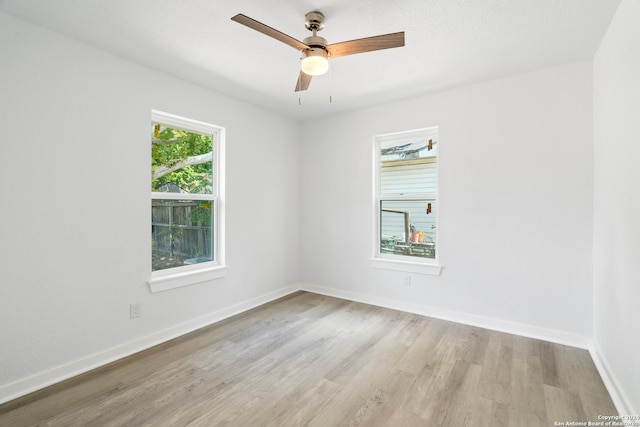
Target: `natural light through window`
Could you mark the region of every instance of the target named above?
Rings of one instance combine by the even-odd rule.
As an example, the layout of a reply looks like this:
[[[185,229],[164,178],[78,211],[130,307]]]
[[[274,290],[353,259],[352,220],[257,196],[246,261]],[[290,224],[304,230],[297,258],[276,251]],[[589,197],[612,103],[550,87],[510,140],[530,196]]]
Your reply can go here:
[[[425,129],[375,136],[375,184],[376,246],[375,257],[390,260],[429,263],[435,263],[437,256],[438,159],[438,127]]]
[[[151,226],[152,278],[169,277],[178,273],[186,273],[220,265],[222,257],[221,234],[221,171],[221,143],[222,129],[213,125],[168,114],[154,111],[152,115],[151,131]]]

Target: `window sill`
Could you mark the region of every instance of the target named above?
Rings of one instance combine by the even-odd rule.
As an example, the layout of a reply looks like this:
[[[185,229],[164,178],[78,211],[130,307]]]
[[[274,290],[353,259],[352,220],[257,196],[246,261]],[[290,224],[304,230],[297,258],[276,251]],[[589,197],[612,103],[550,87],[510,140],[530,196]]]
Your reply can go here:
[[[415,262],[377,258],[373,258],[371,261],[371,267],[376,268],[411,273],[427,275],[439,276],[443,268],[440,264],[431,264]]]
[[[216,266],[200,268],[196,270],[182,271],[170,274],[163,274],[160,276],[152,277],[148,282],[151,292],[154,293],[191,285],[221,278],[226,276],[227,272],[227,265],[216,265]]]

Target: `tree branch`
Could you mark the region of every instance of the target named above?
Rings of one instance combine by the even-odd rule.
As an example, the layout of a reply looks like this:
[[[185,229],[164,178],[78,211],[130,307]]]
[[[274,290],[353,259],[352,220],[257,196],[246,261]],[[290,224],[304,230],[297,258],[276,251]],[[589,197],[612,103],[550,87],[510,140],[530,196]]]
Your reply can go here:
[[[159,146],[169,145],[177,141],[179,140],[176,138],[174,138],[167,140],[162,139],[158,138],[152,138],[152,144],[155,145],[161,145]]]
[[[153,174],[153,179],[155,180],[174,171],[178,170],[187,166],[195,165],[210,162],[213,160],[213,153],[209,152],[201,155],[187,157],[186,159],[177,162],[169,166],[164,166],[164,165],[157,167]]]

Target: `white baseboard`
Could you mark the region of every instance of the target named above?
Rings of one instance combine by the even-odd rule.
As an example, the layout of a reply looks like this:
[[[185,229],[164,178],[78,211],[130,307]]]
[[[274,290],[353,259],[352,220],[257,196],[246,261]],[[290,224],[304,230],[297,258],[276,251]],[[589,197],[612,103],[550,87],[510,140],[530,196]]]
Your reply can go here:
[[[0,386],[0,404],[1,404],[86,372],[157,345],[235,315],[300,290],[297,284],[273,291],[213,312],[205,315],[140,338],[51,369],[14,382]]]
[[[634,408],[630,401],[626,396],[623,389],[603,355],[599,347],[595,341],[592,341],[589,350],[595,365],[611,397],[619,415],[636,415],[640,414],[640,408]],[[636,420],[637,424],[636,425],[640,426],[640,420]],[[632,426],[635,424],[628,424]]]
[[[315,293],[383,307],[417,314],[502,332],[538,339],[588,350],[590,342],[588,338],[575,334],[502,320],[449,310],[436,307],[367,294],[353,292],[335,288],[324,287],[302,282],[299,289]]]

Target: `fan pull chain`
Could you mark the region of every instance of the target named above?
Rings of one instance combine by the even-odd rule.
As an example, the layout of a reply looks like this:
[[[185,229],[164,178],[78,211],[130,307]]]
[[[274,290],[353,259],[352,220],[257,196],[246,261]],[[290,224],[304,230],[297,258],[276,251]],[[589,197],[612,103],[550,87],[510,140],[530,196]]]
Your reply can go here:
[[[329,103],[332,104],[332,100],[333,82],[333,78],[332,67],[329,67],[329,72],[328,70],[329,78],[329,93],[330,91],[329,98]]]

